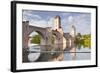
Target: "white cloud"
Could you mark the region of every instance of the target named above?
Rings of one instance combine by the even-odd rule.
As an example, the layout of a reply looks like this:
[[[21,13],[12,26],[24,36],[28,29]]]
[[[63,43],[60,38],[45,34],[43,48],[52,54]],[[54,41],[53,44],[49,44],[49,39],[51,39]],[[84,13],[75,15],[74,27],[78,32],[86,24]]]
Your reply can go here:
[[[53,18],[49,19],[48,21],[43,19],[39,20],[34,20],[34,19],[30,21],[30,25],[36,26],[39,27],[44,27],[42,28],[48,27],[52,27],[53,23]]]
[[[69,16],[68,19],[69,22],[73,22],[74,19],[73,16]]]
[[[31,22],[30,20],[30,25],[36,26],[39,27],[47,27],[47,22],[44,20],[32,20]]]
[[[53,28],[54,26],[54,18],[53,17],[49,19],[47,23],[49,24],[46,26],[51,27]]]
[[[29,21],[29,24],[34,26],[41,27],[51,27],[53,23],[53,19],[52,18],[49,20],[48,21],[44,19],[42,19],[42,17],[33,13],[32,11],[23,11],[23,21]]]
[[[86,34],[91,33],[91,26],[90,15],[86,14],[78,14],[80,15],[71,16],[71,15],[63,18],[62,21],[62,26],[64,30],[64,32],[70,32],[71,26],[71,25],[75,25],[76,29],[76,31],[81,33],[82,34]]]
[[[27,21],[25,20],[31,21],[32,19],[36,20],[40,20],[42,18],[40,16],[32,13],[32,11],[23,11],[23,22],[24,20]]]
[[[89,17],[85,14],[81,14],[83,15],[75,16],[74,21],[75,19],[75,25],[78,33],[79,32],[83,34],[90,33],[91,31],[91,24],[90,17]]]

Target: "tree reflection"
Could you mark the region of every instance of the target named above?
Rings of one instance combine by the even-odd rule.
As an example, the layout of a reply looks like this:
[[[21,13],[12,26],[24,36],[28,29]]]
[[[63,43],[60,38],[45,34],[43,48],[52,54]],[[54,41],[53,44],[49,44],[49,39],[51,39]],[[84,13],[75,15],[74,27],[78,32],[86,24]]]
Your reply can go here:
[[[91,48],[91,34],[89,34],[81,35],[79,32],[76,37],[76,39],[75,44],[76,44],[78,49],[81,49],[81,47],[86,48],[92,49]]]

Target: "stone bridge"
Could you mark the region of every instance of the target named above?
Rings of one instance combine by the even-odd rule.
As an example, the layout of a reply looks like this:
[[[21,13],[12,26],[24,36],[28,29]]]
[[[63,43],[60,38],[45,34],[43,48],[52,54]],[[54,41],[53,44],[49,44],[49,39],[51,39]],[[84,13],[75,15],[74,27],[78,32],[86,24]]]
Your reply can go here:
[[[41,43],[40,41],[41,45],[50,45],[51,44],[50,39],[49,39],[52,34],[51,29],[50,27],[42,28],[43,27],[38,27],[30,25],[29,26],[29,21],[24,21],[22,22],[22,26],[23,32],[22,30],[23,34],[23,37],[22,35],[23,41],[22,39],[23,43],[23,48],[28,48],[29,35],[33,32],[35,31],[36,32],[40,34],[41,36]]]
[[[58,28],[58,30],[52,30],[51,27],[45,27],[47,28],[40,27],[29,25],[29,21],[23,21],[22,24],[22,34],[23,32],[22,37],[22,39],[23,43],[22,41],[23,45],[22,43],[23,48],[28,48],[29,36],[31,33],[35,31],[36,32],[40,34],[41,35],[41,39],[40,42],[41,40],[40,45],[52,45],[52,39],[51,41],[52,37],[53,36],[54,36],[54,40],[55,39],[53,44],[55,44],[59,46],[57,47],[62,47],[62,48],[67,45],[66,44],[64,41],[67,41],[64,39],[63,32],[60,32]],[[42,24],[41,23],[41,25],[42,25]],[[60,27],[60,29],[61,29],[61,28]],[[65,43],[65,44],[64,45],[64,43]]]

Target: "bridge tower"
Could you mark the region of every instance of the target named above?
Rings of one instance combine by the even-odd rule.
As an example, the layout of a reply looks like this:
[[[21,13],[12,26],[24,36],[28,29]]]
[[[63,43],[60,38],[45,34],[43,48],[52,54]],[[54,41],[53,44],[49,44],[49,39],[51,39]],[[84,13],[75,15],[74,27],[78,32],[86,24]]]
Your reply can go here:
[[[53,30],[58,34],[58,37],[55,41],[56,44],[63,44],[62,48],[63,47],[67,46],[66,45],[66,40],[63,35],[64,35],[63,30],[61,26],[61,17],[57,15],[57,16],[54,17],[54,26]],[[64,43],[65,43],[65,44],[64,45]]]
[[[54,30],[59,30],[60,27],[61,29],[61,20],[60,16],[55,16],[54,21]]]
[[[72,25],[71,28],[70,34],[74,39],[76,36],[76,29],[74,25]]]

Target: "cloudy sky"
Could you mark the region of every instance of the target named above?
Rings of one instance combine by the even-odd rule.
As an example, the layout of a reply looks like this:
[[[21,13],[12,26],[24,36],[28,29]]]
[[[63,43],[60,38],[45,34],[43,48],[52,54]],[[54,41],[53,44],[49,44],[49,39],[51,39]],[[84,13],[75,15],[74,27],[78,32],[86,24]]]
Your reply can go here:
[[[91,32],[91,14],[89,13],[84,13],[80,12],[82,13],[76,12],[63,12],[49,11],[43,11],[29,10],[23,10],[22,15],[23,13],[23,21],[29,21],[30,25],[41,27],[53,27],[54,23],[53,22],[54,17],[57,15],[59,15],[61,18],[61,25],[64,31],[65,32],[69,32],[72,24],[76,27],[76,31],[81,33],[82,34],[90,34]]]

